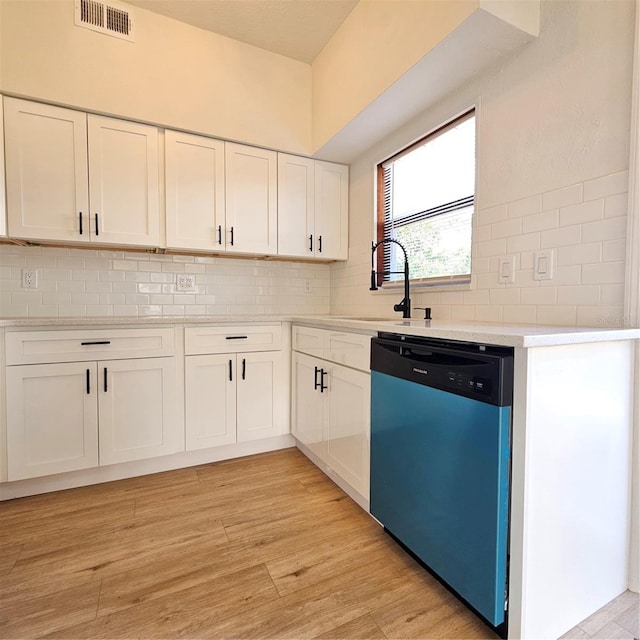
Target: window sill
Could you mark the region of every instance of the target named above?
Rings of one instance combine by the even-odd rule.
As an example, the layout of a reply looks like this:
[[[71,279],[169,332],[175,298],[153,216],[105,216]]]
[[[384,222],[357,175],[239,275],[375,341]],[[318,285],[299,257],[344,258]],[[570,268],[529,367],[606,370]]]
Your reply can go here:
[[[410,281],[410,290],[414,292],[418,291],[422,293],[432,292],[453,291],[465,291],[471,289],[471,275],[454,281],[448,281],[444,280],[436,282],[431,282],[419,280]],[[372,293],[379,295],[388,294],[396,294],[404,291],[404,284],[401,280],[393,283],[385,283]]]

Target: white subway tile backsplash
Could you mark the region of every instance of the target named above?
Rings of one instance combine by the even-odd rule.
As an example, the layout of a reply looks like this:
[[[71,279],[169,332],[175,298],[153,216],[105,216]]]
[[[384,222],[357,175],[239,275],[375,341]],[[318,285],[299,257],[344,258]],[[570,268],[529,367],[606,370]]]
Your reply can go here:
[[[474,215],[478,225],[479,224],[484,225],[489,224],[507,219],[507,205],[504,204],[493,207],[478,210]]]
[[[577,307],[570,305],[557,305],[551,306],[539,305],[537,308],[537,322],[541,324],[558,325],[566,325],[575,326],[577,319]]]
[[[566,226],[584,223],[602,219],[604,216],[604,206],[605,202],[602,198],[590,201],[560,208],[560,226],[564,227]]]
[[[574,185],[548,192],[543,194],[543,209],[555,209],[582,202],[583,198],[583,186],[580,182],[579,184]]]
[[[583,228],[582,237],[583,242],[591,242],[608,240],[625,237],[627,228],[627,221],[626,216],[620,216],[582,225]]]
[[[586,286],[559,286],[557,289],[557,303],[560,305],[596,305],[600,303],[600,286],[596,285],[588,285]]]
[[[0,316],[81,316],[194,315],[240,313],[265,314],[269,305],[272,313],[285,313],[284,304],[293,313],[329,313],[330,266],[326,264],[300,264],[250,260],[168,255],[121,251],[66,249],[0,245]],[[37,291],[27,291],[21,288],[22,269],[33,264],[39,270],[39,287]],[[196,274],[196,292],[176,293],[176,274],[184,272]],[[303,291],[307,280],[311,282],[311,294]]]
[[[523,218],[522,221],[522,232],[526,234],[532,232],[555,228],[559,226],[559,210],[557,209],[542,211],[544,212],[537,214],[532,214]]]
[[[542,195],[535,195],[509,203],[507,209],[508,217],[511,218],[526,216],[533,214],[539,213],[543,210],[542,203]]]
[[[615,195],[605,198],[605,206],[604,211],[605,217],[611,217],[626,216],[628,207],[628,193],[626,192]]]
[[[626,237],[618,239],[606,241],[602,243],[602,262],[622,261],[625,259],[626,253],[626,244],[627,246]]]
[[[581,241],[582,225],[577,224],[572,226],[566,226],[544,231],[541,232],[541,248],[554,248],[569,245],[578,245]]]
[[[539,232],[523,234],[507,238],[507,252],[509,254],[535,250],[540,248],[541,237]]]
[[[533,286],[529,287],[524,287],[520,289],[520,303],[526,305],[533,305],[537,306],[542,305],[552,305],[556,304],[557,298],[557,291],[555,287],[546,287]]]
[[[586,265],[582,265],[582,280],[584,283],[613,284],[624,282],[625,264],[622,260],[621,262],[610,262],[598,264]]]
[[[557,249],[556,256],[556,264],[559,266],[576,265],[600,262],[602,258],[602,243],[589,243],[587,244],[580,244],[564,246]]]
[[[520,218],[513,219],[495,223],[491,225],[491,239],[506,238],[518,235],[522,233],[522,219]]]
[[[589,180],[584,183],[583,199],[586,201],[623,193],[628,191],[628,171],[623,171]]]
[[[483,257],[498,256],[506,254],[507,243],[507,239],[502,239],[497,239],[475,243],[474,244],[473,252],[475,256],[482,258]]]
[[[524,305],[520,304],[518,305],[504,305],[503,310],[503,322],[507,323],[530,324],[536,324],[536,319],[537,307],[533,305]]]

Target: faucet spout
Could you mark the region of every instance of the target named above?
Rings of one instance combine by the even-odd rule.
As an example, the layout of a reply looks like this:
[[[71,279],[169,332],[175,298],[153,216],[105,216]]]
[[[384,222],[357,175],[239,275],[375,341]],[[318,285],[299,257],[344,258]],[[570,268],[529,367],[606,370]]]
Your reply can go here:
[[[371,272],[371,282],[370,291],[378,290],[377,281],[377,275],[387,275],[401,273],[404,275],[404,297],[400,303],[394,305],[394,311],[402,312],[404,318],[411,318],[411,304],[409,292],[409,284],[410,280],[408,258],[405,247],[398,241],[392,238],[384,238],[376,243],[372,243]],[[375,255],[376,251],[380,245],[391,243],[398,245],[402,249],[404,256],[404,268],[403,272],[389,271],[376,272],[375,267]]]

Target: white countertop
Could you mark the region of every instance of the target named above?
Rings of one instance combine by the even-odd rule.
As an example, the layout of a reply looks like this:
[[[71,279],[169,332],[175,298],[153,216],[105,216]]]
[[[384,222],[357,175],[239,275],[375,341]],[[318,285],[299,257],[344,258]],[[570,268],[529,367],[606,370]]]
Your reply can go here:
[[[391,332],[401,334],[516,347],[530,347],[553,346],[582,343],[640,339],[640,328],[604,328],[460,322],[452,322],[433,320],[429,322],[418,319],[404,320],[400,318],[388,319],[347,316],[313,316],[291,315],[265,316],[259,315],[230,316],[192,316],[108,317],[26,318],[0,318],[0,327],[11,328],[44,328],[167,325],[226,324],[283,322],[287,321],[308,324],[320,327],[360,331],[374,334],[379,331]]]

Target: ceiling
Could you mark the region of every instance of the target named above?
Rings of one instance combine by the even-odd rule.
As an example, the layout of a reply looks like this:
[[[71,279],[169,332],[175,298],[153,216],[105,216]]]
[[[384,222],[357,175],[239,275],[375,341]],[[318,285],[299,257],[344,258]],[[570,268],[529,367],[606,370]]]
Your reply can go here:
[[[127,0],[128,3],[177,20],[276,53],[310,64],[337,30],[358,2],[358,0]]]

